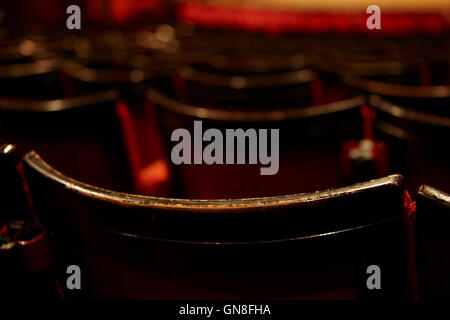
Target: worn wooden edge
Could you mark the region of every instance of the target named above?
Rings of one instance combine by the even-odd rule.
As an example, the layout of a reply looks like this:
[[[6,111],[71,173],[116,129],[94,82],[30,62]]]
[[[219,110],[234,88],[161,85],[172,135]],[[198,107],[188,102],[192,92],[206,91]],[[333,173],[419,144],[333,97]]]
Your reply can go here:
[[[399,59],[389,59],[385,61],[344,61],[338,57],[329,56],[327,57],[321,57],[315,58],[314,67],[321,71],[340,75],[344,77],[382,76],[395,75],[401,75],[408,71],[416,69],[420,62],[421,61],[406,61]]]
[[[224,121],[234,121],[238,122],[242,121],[253,122],[278,121],[296,119],[309,118],[331,114],[358,108],[366,101],[361,95],[344,100],[334,102],[327,104],[315,106],[273,110],[232,110],[216,109],[185,104],[175,100],[167,96],[156,89],[152,88],[147,91],[147,98],[157,105],[167,110],[184,115],[204,119]]]
[[[212,213],[226,213],[249,212],[256,210],[265,210],[273,208],[281,208],[307,206],[334,198],[355,194],[369,192],[384,187],[389,187],[396,188],[400,190],[403,188],[403,176],[396,174],[377,179],[355,184],[350,186],[309,193],[304,193],[272,197],[206,200],[168,198],[148,196],[144,196],[113,191],[93,186],[73,179],[61,173],[50,166],[35,152],[32,151],[25,155],[24,160],[24,165],[37,172],[47,179],[62,186],[67,190],[78,194],[85,197],[117,205],[123,207],[138,207],[158,209],[169,211],[203,212]]]
[[[272,210],[276,214],[281,210],[289,208],[308,208],[316,206],[333,199],[358,194],[366,194],[384,188],[395,189],[399,190],[399,201],[403,185],[403,177],[399,175],[393,175],[345,187],[321,191],[273,197],[210,200],[182,199],[154,197],[122,193],[92,186],[72,179],[52,168],[33,151],[24,156],[24,169],[27,174],[27,167],[53,183],[59,184],[61,188],[92,200],[125,208],[135,208],[154,209],[179,215],[192,214],[206,214],[210,215],[221,214],[229,215],[236,214],[244,218],[245,214],[252,214],[258,211],[262,213]],[[228,246],[243,245],[247,246],[260,245],[266,245],[303,240],[324,238],[331,239],[336,236],[358,232],[396,221],[400,221],[404,218],[400,215],[336,230],[278,238],[251,240],[216,240],[210,239],[196,240],[154,237],[150,235],[141,234],[109,227],[99,227],[105,232],[116,236],[130,238],[182,245],[187,244],[191,245]],[[90,225],[88,221],[81,222]]]
[[[270,54],[258,56],[258,52],[255,52],[256,56],[246,57],[240,57],[217,53],[201,62],[202,62],[216,70],[224,71],[245,72],[252,72],[256,73],[276,71],[292,71],[306,68],[310,62],[304,54],[301,54],[295,50],[294,52],[287,52],[284,54]]]
[[[308,83],[315,79],[318,75],[311,69],[305,69],[284,71],[271,74],[241,75],[229,75],[199,70],[189,66],[185,66],[177,73],[184,79],[199,83],[204,85],[211,86],[235,89],[262,88],[274,86],[289,85]]]
[[[67,60],[62,70],[68,75],[80,81],[88,83],[125,83],[136,84],[160,77],[170,75],[170,69],[166,70],[160,66],[160,69],[155,68],[155,70],[149,71],[138,67],[136,68],[129,67],[129,69],[122,68],[104,70],[87,67],[79,63],[69,60]]]
[[[395,97],[414,98],[450,98],[450,85],[425,86],[403,85],[378,81],[356,76],[342,76],[341,81],[345,84],[369,92],[377,94]]]
[[[423,198],[437,203],[442,206],[450,209],[450,194],[446,193],[428,185],[421,185],[418,190],[417,197],[418,199]],[[421,209],[420,211],[417,212],[421,212]],[[449,213],[450,215],[450,210]]]
[[[0,66],[0,78],[19,78],[50,73],[58,70],[61,64],[61,59],[53,58],[55,59],[47,59],[39,60],[32,62],[18,64],[4,65]]]
[[[115,102],[120,96],[119,91],[113,90],[109,90],[100,92],[71,98],[62,99],[46,100],[11,98],[0,97],[0,110],[16,112],[53,112],[78,108],[106,102]]]
[[[433,126],[438,126],[448,128],[450,128],[450,118],[445,116],[437,115],[413,109],[398,105],[399,104],[392,103],[384,99],[377,95],[371,95],[369,98],[369,102],[371,106],[378,110],[398,118],[413,122],[421,123]]]

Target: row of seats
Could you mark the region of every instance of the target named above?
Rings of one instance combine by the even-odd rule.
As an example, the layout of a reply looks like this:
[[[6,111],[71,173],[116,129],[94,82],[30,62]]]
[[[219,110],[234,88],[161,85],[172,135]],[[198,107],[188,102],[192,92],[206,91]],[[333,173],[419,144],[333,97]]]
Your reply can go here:
[[[417,219],[405,192],[402,175],[393,175],[344,187],[317,192],[274,197],[227,200],[189,200],[140,196],[103,189],[74,180],[51,167],[34,151],[21,157],[13,145],[6,145],[1,148],[2,173],[9,173],[2,181],[2,241],[2,255],[10,257],[1,274],[8,280],[20,278],[26,274],[19,258],[13,259],[14,250],[24,253],[29,269],[41,272],[47,268],[45,250],[36,245],[48,239],[55,258],[49,260],[57,275],[63,276],[66,265],[77,264],[83,271],[83,296],[102,298],[274,298],[385,298],[404,299],[406,294],[417,294],[415,284],[418,278],[418,296],[425,298],[446,298],[449,291],[448,254],[449,238],[445,229],[450,207],[450,196],[424,184],[417,195]],[[374,264],[381,268],[382,290],[369,290],[366,285],[368,277],[367,268]],[[32,232],[27,229],[17,230],[18,221],[45,226]]]
[[[98,186],[150,195],[175,195],[180,197],[209,198],[258,196],[311,191],[343,185],[349,182],[379,177],[391,173],[405,174],[407,187],[414,190],[423,182],[449,190],[448,156],[440,146],[448,130],[448,116],[445,112],[449,99],[448,64],[445,60],[446,42],[439,39],[379,39],[367,46],[357,45],[368,41],[357,37],[342,38],[340,44],[332,37],[285,36],[272,39],[258,35],[244,35],[228,32],[219,34],[186,26],[172,27],[164,25],[137,32],[116,31],[80,37],[42,36],[5,40],[2,57],[4,91],[0,96],[1,120],[0,136],[3,142],[11,142],[26,150],[35,149],[46,157],[51,164],[73,177]],[[280,128],[282,133],[281,171],[276,177],[259,177],[256,167],[172,167],[168,161],[170,134],[177,127],[191,128],[194,119],[204,119],[205,127],[226,128]],[[372,140],[361,144],[371,149],[369,159],[350,159],[351,150],[360,148],[360,139]],[[366,104],[378,113],[373,121],[367,113],[361,117],[359,107]],[[207,186],[196,180],[196,176],[210,176],[211,185]],[[381,95],[368,99],[367,94]],[[418,50],[423,44],[428,50]]]
[[[370,96],[368,100],[359,95],[321,105],[265,110],[244,110],[211,108],[183,103],[175,99],[173,90],[159,90],[154,88],[147,91],[146,101],[130,109],[114,89],[80,97],[45,101],[32,101],[21,99],[0,99],[1,117],[0,135],[3,142],[13,142],[24,150],[34,149],[45,156],[49,162],[60,170],[82,181],[108,188],[151,195],[173,195],[192,198],[209,198],[259,196],[312,191],[340,186],[353,181],[378,177],[398,172],[407,176],[408,188],[417,188],[423,181],[448,191],[450,178],[448,153],[442,146],[450,126],[449,118],[394,104],[381,96]],[[260,176],[258,166],[183,165],[172,166],[169,157],[171,148],[170,135],[177,128],[192,129],[194,120],[203,120],[204,131],[208,128],[272,128],[281,129],[280,170],[276,176]],[[350,149],[357,149],[359,139],[369,140],[370,158],[350,159]],[[362,111],[367,103],[376,113],[375,120],[369,119]],[[370,167],[359,172],[365,162]],[[210,176],[208,181],[195,178]]]
[[[406,296],[447,297],[449,283],[446,269],[448,241],[444,229],[449,197],[430,187],[420,187],[417,197],[417,221],[405,190],[417,190],[422,183],[450,191],[450,162],[445,148],[450,122],[446,108],[450,101],[448,42],[444,39],[403,38],[399,39],[284,35],[278,37],[194,29],[190,26],[160,26],[136,32],[117,31],[79,36],[28,36],[3,39],[0,51],[0,143],[8,143],[1,148],[1,253],[8,261],[0,272],[12,295],[40,295],[47,287],[49,296],[78,295],[64,290],[65,266],[76,264],[83,270],[83,296],[105,298],[402,298]],[[172,165],[170,136],[175,128],[192,128],[194,120],[202,120],[204,128],[280,129],[280,169],[276,176],[261,176],[257,165]],[[379,265],[382,273],[382,290],[367,290],[368,266]]]

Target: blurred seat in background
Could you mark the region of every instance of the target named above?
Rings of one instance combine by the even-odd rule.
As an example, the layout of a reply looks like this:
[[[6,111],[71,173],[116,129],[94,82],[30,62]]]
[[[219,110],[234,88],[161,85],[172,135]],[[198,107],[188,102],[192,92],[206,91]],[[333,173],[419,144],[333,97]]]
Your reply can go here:
[[[196,64],[191,64],[182,69],[175,75],[174,83],[178,97],[182,102],[202,106],[228,108],[262,109],[274,107],[279,108],[305,106],[320,104],[323,93],[319,88],[315,88],[317,76],[310,68],[307,60],[302,53],[305,49],[300,37],[296,38],[292,37],[269,38],[259,35],[231,33],[224,35],[224,45],[218,48],[213,54]]]
[[[324,105],[283,108],[272,107],[266,110],[211,108],[184,104],[173,99],[174,93],[152,89],[148,92],[149,106],[157,109],[160,128],[169,154],[175,143],[170,144],[172,131],[178,128],[192,129],[195,120],[202,120],[203,129],[216,128],[225,132],[225,129],[280,129],[280,169],[276,175],[261,175],[259,165],[193,165],[183,164],[172,168],[182,185],[181,197],[196,198],[235,198],[265,195],[269,196],[300,192],[308,192],[342,185],[340,163],[342,141],[362,138],[362,124],[360,112],[360,106],[364,104],[364,100],[358,96]]]
[[[61,61],[62,53],[55,49],[55,51],[48,51],[48,43],[34,40],[32,36],[28,35],[27,37],[21,36],[2,41],[2,45],[0,49],[0,95],[5,96],[23,98],[27,97],[42,98],[52,98],[62,94],[63,87],[60,85],[59,68]]]
[[[260,74],[238,73],[226,73],[214,71],[208,71],[195,69],[191,67],[186,67],[175,75],[175,84],[179,98],[184,102],[201,106],[228,108],[263,109],[270,109],[271,107],[284,108],[295,106],[306,106],[313,105],[312,84],[316,77],[313,71],[309,69],[279,72],[264,73]]]
[[[168,77],[179,68],[182,62],[176,59],[184,56],[179,52],[181,44],[178,39],[179,35],[172,26],[166,25],[148,27],[134,32],[129,32],[114,30],[86,35],[73,40],[72,45],[74,54],[63,67],[63,71],[79,94],[96,90],[115,89],[120,91],[121,97],[117,109],[133,173],[135,188],[140,194],[155,195],[167,195],[171,189],[170,175],[156,123],[157,119],[145,109],[145,91],[148,86],[159,86],[161,80]],[[169,55],[173,58],[162,58]]]
[[[419,110],[415,108],[391,102],[380,96],[370,96],[369,104],[374,107],[377,113],[375,124],[375,131],[378,137],[386,141],[390,156],[392,170],[403,174],[407,177],[405,184],[409,190],[417,189],[421,184],[425,183],[444,190],[450,189],[450,157],[445,146],[447,142],[450,128],[450,120],[448,116],[436,114],[425,104],[423,108]]]
[[[363,99],[357,98],[341,85],[329,86],[310,67],[311,56],[320,42],[306,36],[283,36],[271,38],[263,35],[230,32],[221,34],[226,40],[211,55],[180,69],[174,76],[171,82],[162,82],[148,95],[150,103],[146,109],[156,108],[160,130],[166,144],[166,154],[171,148],[170,133],[177,128],[191,128],[194,120],[204,120],[204,128],[230,128],[281,129],[281,169],[276,177],[261,177],[257,168],[246,165],[223,166],[215,165],[184,165],[173,169],[175,180],[182,181],[181,196],[193,198],[231,198],[261,195],[275,195],[298,192],[306,192],[338,186],[357,179],[343,179],[341,169],[341,145],[343,141],[363,139],[363,123],[359,108],[364,104]],[[373,172],[361,180],[386,175],[387,169],[380,176]]]
[[[122,135],[121,123],[116,110],[116,103],[120,97],[120,92],[109,89],[92,86],[89,90],[84,91],[70,78],[61,71],[61,66],[65,65],[65,60],[70,52],[71,37],[62,37],[55,35],[56,41],[47,31],[41,35],[36,32],[26,37],[15,40],[1,50],[2,62],[0,69],[0,81],[3,85],[0,90],[0,137],[1,141],[15,143],[22,151],[35,149],[47,156],[50,162],[69,174],[82,180],[104,187],[112,187],[125,191],[135,191],[134,184],[124,139]]]
[[[448,165],[450,159],[442,146],[448,134],[450,97],[448,52],[449,53],[448,39],[444,37],[427,37],[418,36],[409,38],[381,38],[358,49],[354,44],[346,51],[350,58],[355,55],[356,61],[348,61],[346,67],[337,72],[340,76],[339,80],[360,94],[377,95],[369,97],[369,105],[375,109],[375,139],[383,140],[386,144],[390,160],[390,172],[398,172],[408,177],[405,182],[407,189],[414,190],[421,184],[426,183],[444,189],[449,188],[450,172]],[[324,68],[337,69],[349,57],[343,56],[335,61],[325,59]]]
[[[131,178],[128,166],[119,124],[115,111],[115,104],[119,97],[119,93],[114,91],[92,91],[88,94],[75,96],[68,89],[69,84],[60,73],[60,66],[64,57],[63,50],[51,51],[52,46],[48,47],[49,41],[33,40],[36,36],[16,41],[1,50],[2,62],[0,69],[0,81],[2,85],[0,89],[0,141],[14,143],[22,150],[36,149],[47,156],[50,162],[60,167],[64,171],[83,180],[106,187],[114,187],[125,190],[132,190]]]
[[[312,43],[309,56],[314,68],[318,70],[320,76],[327,87],[334,87],[337,93],[359,94],[358,86],[361,79],[368,79],[396,83],[406,83],[414,79],[420,78],[422,65],[424,60],[423,53],[419,53],[418,48],[410,43],[407,38],[390,37],[386,36],[382,37],[357,35],[350,36],[318,36]],[[350,85],[349,79],[359,79],[352,82],[356,86]]]
[[[47,100],[0,98],[0,138],[4,141],[10,141],[16,144],[22,150],[29,150],[33,148],[46,155],[51,163],[58,166],[62,170],[84,181],[90,181],[104,187],[113,187],[122,190],[133,190],[132,179],[118,117],[115,111],[115,103],[119,96],[116,91],[105,91],[96,94],[56,100]]]
[[[421,37],[399,40],[399,43],[404,44],[404,52],[399,61],[395,64],[386,63],[385,66],[390,66],[399,74],[396,76],[384,77],[380,75],[346,74],[342,77],[342,81],[346,84],[369,94],[376,94],[382,96],[391,102],[399,104],[409,108],[413,108],[425,112],[444,115],[446,116],[450,115],[448,108],[450,101],[450,44],[447,36],[441,37],[431,37],[427,38]]]

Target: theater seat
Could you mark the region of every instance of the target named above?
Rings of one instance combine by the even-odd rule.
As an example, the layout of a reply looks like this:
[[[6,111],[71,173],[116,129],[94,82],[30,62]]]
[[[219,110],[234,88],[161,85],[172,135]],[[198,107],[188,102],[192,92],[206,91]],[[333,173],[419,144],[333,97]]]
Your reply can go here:
[[[314,101],[312,93],[317,76],[312,70],[304,67],[266,72],[238,72],[230,70],[220,71],[196,66],[190,66],[182,69],[174,76],[174,82],[178,99],[186,103],[216,108],[246,108],[247,110],[256,109],[285,108],[296,106],[305,106],[312,105]]]
[[[391,83],[384,81],[377,80],[358,77],[344,77],[343,82],[354,87],[361,89],[368,93],[380,95],[395,103],[403,105],[407,107],[426,112],[447,116],[450,114],[447,108],[450,100],[450,85],[442,83],[443,84],[429,85],[417,85],[397,83]]]
[[[416,252],[419,299],[450,299],[450,238],[448,230],[448,226],[450,223],[450,195],[427,185],[422,185],[419,189],[416,202]]]
[[[450,171],[448,165],[450,161],[449,155],[446,151],[445,145],[450,128],[450,116],[434,113],[432,108],[425,104],[421,110],[398,103],[394,103],[388,99],[375,95],[369,97],[369,103],[377,112],[375,123],[376,133],[380,139],[384,139],[387,143],[391,160],[391,166],[394,171],[403,174],[407,177],[405,182],[407,190],[416,190],[422,184],[429,184],[445,190],[450,189]]]
[[[0,98],[0,140],[4,142],[12,142],[22,151],[36,149],[47,157],[51,163],[57,166],[63,171],[74,176],[105,187],[116,187],[125,190],[132,190],[133,186],[127,158],[121,133],[120,125],[115,108],[115,103],[119,96],[118,92],[110,90],[87,95],[70,98],[41,100],[35,99]]]
[[[165,142],[168,159],[176,142],[171,142],[171,133],[178,128],[184,128],[190,131],[192,136],[194,121],[202,120],[203,132],[210,128],[216,128],[223,132],[227,129],[279,129],[280,135],[279,170],[276,175],[260,175],[260,165],[223,165],[215,164],[211,165],[201,164],[194,165],[184,164],[171,167],[181,183],[181,197],[209,199],[218,198],[234,198],[277,195],[290,193],[307,192],[334,187],[342,185],[340,168],[341,142],[362,137],[362,125],[360,108],[364,103],[364,98],[357,96],[327,104],[312,106],[294,106],[290,108],[273,107],[268,109],[224,108],[205,107],[182,103],[173,98],[173,91],[150,89],[147,96],[150,103],[157,111],[159,127]]]
[[[84,278],[83,294],[97,298],[185,298],[319,298],[404,298],[404,235],[402,199],[402,176],[395,175],[350,186],[307,194],[296,194],[277,197],[211,201],[148,197],[121,193],[92,186],[67,177],[48,165],[37,153],[31,152],[24,157],[23,167],[34,205],[42,222],[54,236],[53,242],[58,244],[59,250],[76,255]],[[368,268],[372,264],[381,268],[381,290],[367,290]]]

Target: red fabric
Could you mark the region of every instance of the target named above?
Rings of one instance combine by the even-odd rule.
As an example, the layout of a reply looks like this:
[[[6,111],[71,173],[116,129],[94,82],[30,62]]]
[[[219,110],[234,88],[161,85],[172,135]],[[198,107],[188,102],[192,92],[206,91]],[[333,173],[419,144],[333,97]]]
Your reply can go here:
[[[178,74],[174,74],[172,78],[173,87],[175,88],[176,92],[176,94],[180,102],[187,104],[189,103],[188,94],[188,93],[184,79]]]
[[[0,235],[6,234],[6,233],[8,229],[7,224],[1,221],[0,222]]]
[[[132,118],[131,113],[125,101],[122,100],[117,102],[116,111],[121,122],[122,130],[124,137],[126,146],[135,184],[137,184],[139,172],[143,166],[143,165],[137,141],[136,133],[133,122]]]
[[[366,105],[362,105],[360,109],[361,114],[363,122],[363,130],[364,138],[366,139],[373,140],[374,138],[374,134],[373,123],[375,116],[375,110],[370,108]]]
[[[315,106],[324,104],[324,93],[323,84],[320,78],[317,78],[311,81],[311,86],[313,101],[313,103]]]
[[[65,20],[68,15],[66,15],[66,7],[71,4],[64,3],[68,1],[42,0],[30,0],[26,1],[17,1],[19,6],[21,22],[23,24],[52,24],[52,25],[60,23]]]
[[[113,22],[122,23],[132,20],[135,15],[141,12],[145,11],[149,11],[159,7],[161,5],[161,1],[157,0],[135,0],[131,1],[117,0],[109,0],[110,17]]]
[[[168,163],[163,155],[162,147],[159,142],[156,131],[148,132],[150,129],[146,128],[142,129],[142,125],[138,126],[128,106],[125,101],[122,100],[117,103],[116,111],[120,120],[123,134],[131,167],[133,173],[133,177],[136,190],[141,194],[156,196],[154,195],[164,196],[168,194],[169,190],[170,171]],[[149,109],[151,107],[146,105],[147,116],[151,119],[145,119],[154,124],[154,116]],[[147,150],[151,150],[153,157],[143,157]],[[148,136],[143,133],[144,131],[149,133]],[[151,124],[148,128],[155,128]],[[139,135],[143,139],[138,139]]]
[[[109,22],[120,25],[131,23],[135,21],[137,17],[141,18],[146,16],[150,17],[157,12],[161,11],[165,1],[159,0],[135,0],[131,1],[117,0],[109,0],[105,1],[95,0],[90,0],[88,3],[88,13],[90,20],[95,21],[104,18],[108,19]]]
[[[17,166],[17,171],[19,172],[25,195],[29,210],[32,216],[32,218],[35,224],[40,224],[40,222],[37,214],[34,208],[32,199],[26,179],[25,174],[23,170],[23,165],[21,161]]]
[[[163,140],[158,129],[158,120],[154,106],[147,100],[144,106],[144,118],[139,122],[135,117],[135,122],[139,128],[140,133],[143,137],[141,144],[141,149],[144,155],[144,159],[147,164],[140,172],[139,181],[139,192],[147,195],[168,196],[170,192],[170,182],[171,178],[169,166],[169,161],[164,147]]]
[[[421,67],[420,71],[421,79],[421,85],[424,86],[430,86],[431,84],[431,72],[430,68],[428,64],[424,62]]]
[[[415,226],[416,210],[416,203],[412,201],[408,191],[405,190],[403,200],[404,200],[405,220],[407,239],[407,299],[412,300],[417,300],[418,298],[417,273],[416,260]]]
[[[105,9],[103,6],[103,1],[94,1],[90,0],[92,1],[88,1],[87,5],[88,7],[88,15],[90,20],[101,20],[104,15]]]
[[[440,13],[382,13],[381,30],[369,30],[366,26],[366,22],[369,15],[365,13],[350,13],[338,12],[334,13],[300,12],[251,8],[244,8],[236,6],[215,5],[192,2],[179,4],[178,11],[179,18],[183,21],[190,22],[207,27],[238,28],[250,31],[260,31],[274,33],[294,31],[315,32],[321,33],[326,32],[351,33],[382,33],[397,34],[420,33],[433,34],[442,33],[450,28],[450,22]]]

